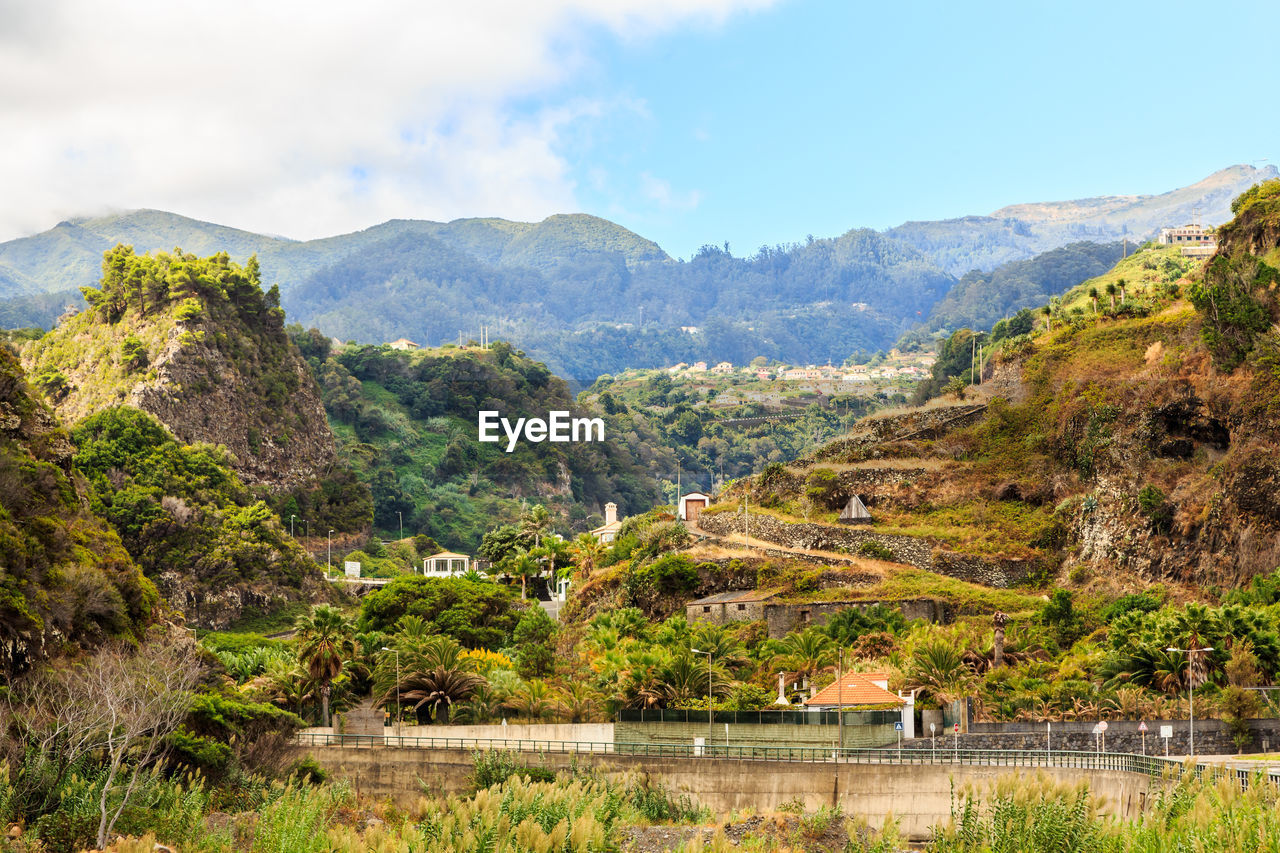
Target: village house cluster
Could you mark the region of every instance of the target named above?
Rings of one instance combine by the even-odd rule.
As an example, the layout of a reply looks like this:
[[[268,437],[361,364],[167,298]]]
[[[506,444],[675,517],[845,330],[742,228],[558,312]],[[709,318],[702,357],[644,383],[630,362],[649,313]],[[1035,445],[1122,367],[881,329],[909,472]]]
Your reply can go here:
[[[735,377],[762,381],[868,383],[903,379],[915,382],[928,377],[937,357],[931,354],[905,354],[894,348],[879,363],[847,366],[819,365],[797,365],[779,364],[764,366],[738,366],[726,361],[711,365],[703,361],[688,364],[682,362],[665,369],[670,375],[691,378],[703,376]]]

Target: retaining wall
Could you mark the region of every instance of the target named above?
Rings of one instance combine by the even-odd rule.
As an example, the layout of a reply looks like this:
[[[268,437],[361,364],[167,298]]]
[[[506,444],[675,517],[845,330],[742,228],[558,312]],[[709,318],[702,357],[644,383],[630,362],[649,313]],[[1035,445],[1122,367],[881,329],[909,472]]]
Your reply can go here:
[[[526,754],[526,763],[559,771],[590,766],[603,775],[617,778],[637,774],[658,781],[675,792],[686,793],[721,817],[735,810],[776,811],[783,804],[799,800],[808,811],[839,805],[848,816],[865,819],[871,826],[880,828],[890,815],[899,821],[901,831],[913,840],[929,839],[932,827],[950,817],[953,791],[968,785],[981,792],[1012,772],[1033,773],[1070,784],[1086,778],[1104,813],[1132,819],[1142,812],[1153,784],[1149,777],[1136,773],[1058,768],[1016,771],[1005,767],[975,766],[808,763],[714,758],[678,758],[672,757],[575,754]],[[473,757],[470,750],[326,747],[298,747],[298,758],[308,753],[333,777],[349,780],[358,792],[407,806],[425,794],[435,796],[472,792]]]

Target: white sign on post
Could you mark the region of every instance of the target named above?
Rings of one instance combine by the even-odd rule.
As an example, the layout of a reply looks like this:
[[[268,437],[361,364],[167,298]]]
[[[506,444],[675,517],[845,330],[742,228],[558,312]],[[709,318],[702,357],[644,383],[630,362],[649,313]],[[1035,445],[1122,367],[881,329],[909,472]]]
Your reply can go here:
[[[345,561],[344,564],[345,576],[351,578],[361,578],[361,563],[358,561]]]

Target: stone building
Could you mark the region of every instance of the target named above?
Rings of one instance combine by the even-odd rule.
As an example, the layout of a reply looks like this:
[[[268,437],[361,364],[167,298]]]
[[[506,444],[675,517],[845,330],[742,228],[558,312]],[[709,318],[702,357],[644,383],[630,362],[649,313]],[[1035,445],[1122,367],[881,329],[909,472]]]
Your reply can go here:
[[[718,593],[686,604],[686,618],[689,623],[700,621],[719,625],[723,625],[734,622],[765,620],[765,602],[776,595],[779,591],[759,590],[747,590]]]

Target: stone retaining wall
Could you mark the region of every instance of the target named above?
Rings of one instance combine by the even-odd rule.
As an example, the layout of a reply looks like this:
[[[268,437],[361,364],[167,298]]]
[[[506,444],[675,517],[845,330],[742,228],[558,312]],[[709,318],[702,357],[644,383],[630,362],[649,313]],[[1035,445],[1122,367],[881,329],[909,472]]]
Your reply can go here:
[[[786,548],[808,550],[843,551],[855,555],[864,543],[872,542],[887,550],[894,561],[959,579],[992,587],[1007,588],[1014,586],[1031,575],[1036,567],[1033,561],[1010,559],[989,559],[942,550],[923,539],[879,533],[860,527],[841,527],[812,523],[789,523],[765,514],[751,515],[749,521],[734,511],[700,515],[698,525],[705,532],[723,536],[749,532],[751,538],[773,542]]]

